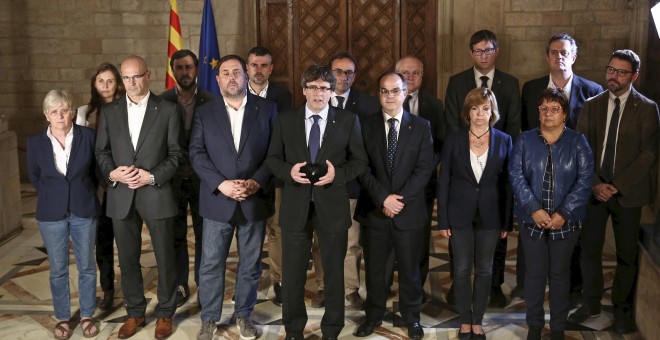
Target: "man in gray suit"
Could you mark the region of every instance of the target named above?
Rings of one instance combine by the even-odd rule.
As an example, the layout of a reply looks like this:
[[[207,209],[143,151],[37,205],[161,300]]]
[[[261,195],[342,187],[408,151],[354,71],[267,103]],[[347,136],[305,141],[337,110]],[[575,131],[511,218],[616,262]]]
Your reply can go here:
[[[145,298],[140,261],[142,238],[142,225],[145,221],[149,230],[158,268],[158,302],[154,312],[157,319],[155,334],[156,339],[163,339],[172,334],[172,318],[176,309],[176,272],[174,254],[174,217],[178,211],[172,190],[171,181],[186,154],[182,141],[183,137],[181,113],[177,105],[163,100],[149,91],[150,72],[143,58],[129,55],[121,64],[121,74],[127,96],[102,106],[96,143],[96,156],[101,172],[108,182],[108,198],[107,215],[112,218],[117,246],[128,319],[119,330],[118,337],[124,339],[132,336],[144,325],[147,302]]]

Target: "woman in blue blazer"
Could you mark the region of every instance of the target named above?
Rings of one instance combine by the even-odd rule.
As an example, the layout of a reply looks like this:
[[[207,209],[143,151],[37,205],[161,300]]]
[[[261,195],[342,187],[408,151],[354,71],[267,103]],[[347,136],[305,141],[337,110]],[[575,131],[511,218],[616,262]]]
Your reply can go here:
[[[459,339],[486,339],[482,324],[490,289],[494,253],[498,238],[506,237],[510,227],[511,193],[508,183],[507,162],[513,145],[510,136],[492,127],[499,118],[499,114],[494,93],[487,88],[479,87],[469,92],[466,97],[461,115],[467,128],[455,132],[446,137],[442,152],[440,179],[438,183],[438,218],[441,235],[450,239],[454,261],[453,275],[457,310],[460,316],[461,326],[459,332]],[[475,268],[474,286],[470,280],[473,264]]]
[[[97,220],[100,209],[96,191],[94,151],[95,135],[92,129],[72,124],[76,114],[72,107],[71,94],[65,91],[51,90],[44,99],[43,110],[46,120],[51,124],[43,131],[28,139],[27,152],[29,178],[38,193],[36,217],[41,235],[48,253],[50,265],[50,284],[55,314],[58,321],[54,330],[55,339],[68,339],[71,334],[69,323],[71,312],[69,281],[69,240],[71,240],[79,274],[78,284],[80,307],[81,326],[85,337],[95,337],[100,330],[92,318],[95,311],[96,289],[96,267],[94,261],[94,250]]]

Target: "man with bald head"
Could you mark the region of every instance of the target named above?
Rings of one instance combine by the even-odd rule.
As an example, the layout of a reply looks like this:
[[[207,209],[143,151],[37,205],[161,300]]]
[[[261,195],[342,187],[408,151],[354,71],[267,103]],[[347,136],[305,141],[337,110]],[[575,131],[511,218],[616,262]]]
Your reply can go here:
[[[431,125],[431,131],[433,139],[433,159],[434,171],[425,189],[425,200],[427,209],[428,221],[426,228],[426,236],[422,244],[423,250],[422,262],[420,264],[420,271],[423,285],[428,274],[429,264],[429,246],[431,234],[431,219],[437,187],[437,167],[439,163],[442,144],[444,139],[445,125],[445,121],[442,109],[442,102],[435,96],[421,90],[424,73],[424,66],[421,60],[414,56],[405,56],[396,63],[395,71],[403,75],[407,84],[408,93],[402,107],[409,113],[423,118],[429,121]]]
[[[118,337],[124,339],[131,337],[145,324],[146,302],[140,262],[142,239],[142,223],[146,222],[156,260],[158,272],[158,302],[154,311],[157,321],[155,332],[155,339],[164,339],[172,334],[172,318],[176,309],[176,272],[174,252],[174,216],[178,213],[171,183],[179,165],[186,158],[186,149],[182,146],[183,136],[181,112],[177,105],[162,99],[150,92],[149,87],[151,73],[142,57],[129,55],[121,64],[121,77],[126,90],[126,96],[101,107],[95,152],[99,167],[108,184],[108,198],[107,215],[112,218],[118,253],[124,297],[128,318],[119,330]]]

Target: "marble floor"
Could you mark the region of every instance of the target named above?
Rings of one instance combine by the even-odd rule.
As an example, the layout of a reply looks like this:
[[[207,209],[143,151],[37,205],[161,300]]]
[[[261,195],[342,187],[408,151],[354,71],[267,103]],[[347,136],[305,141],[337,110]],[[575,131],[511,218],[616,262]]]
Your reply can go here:
[[[52,330],[56,322],[54,317],[48,279],[49,263],[34,217],[36,194],[29,185],[24,185],[22,193],[24,230],[17,236],[0,246],[0,339],[44,339],[53,338]],[[425,339],[457,339],[458,320],[456,312],[443,301],[451,282],[448,271],[447,241],[434,232],[430,265],[431,271],[424,288],[432,300],[423,307],[421,324],[425,327]],[[610,331],[613,320],[610,298],[611,282],[615,263],[613,245],[606,244],[604,258],[604,272],[606,284],[603,301],[603,314],[582,324],[570,324],[566,339],[635,339],[642,338],[637,334],[622,336]],[[513,300],[503,309],[488,309],[483,324],[489,339],[525,339],[527,332],[524,300]],[[274,340],[284,338],[284,329],[281,322],[281,309],[269,300],[273,295],[268,273],[267,250],[265,246],[263,265],[264,269],[258,292],[258,302],[254,310],[253,319],[258,326],[262,339]],[[152,314],[156,301],[156,281],[157,273],[146,227],[143,232],[143,250],[142,261],[146,292],[149,303],[147,310],[147,326],[139,331],[132,339],[153,339],[155,320]],[[222,316],[215,339],[238,339],[237,329],[232,319],[233,305],[231,298],[233,294],[237,261],[237,254],[233,246],[229,259],[225,297]],[[194,339],[200,325],[200,310],[195,293],[190,300],[176,311],[174,325],[174,333],[169,339]],[[112,309],[106,312],[98,310],[95,316],[100,322],[101,332],[96,339],[116,339],[118,330],[126,316],[119,289]],[[383,324],[369,339],[407,339],[405,328],[397,314],[397,296],[388,301],[389,311]],[[70,282],[72,293],[73,333],[71,339],[83,339],[80,327],[76,327],[79,320],[77,300],[77,274],[74,257],[71,253]],[[507,296],[515,283],[516,232],[509,236],[509,241],[505,282],[502,288]],[[320,322],[324,309],[308,307],[309,320],[305,333],[307,339],[321,339]],[[363,318],[364,312],[347,308],[345,327],[340,335],[340,339],[354,339],[352,333]],[[307,305],[316,290],[313,270],[309,270],[306,288]],[[190,228],[189,237],[189,246],[192,255],[194,238]],[[191,256],[191,282],[194,286]],[[364,297],[366,293],[363,286],[359,293]],[[544,336],[549,337],[549,329],[545,328]],[[121,278],[117,267],[117,281]]]

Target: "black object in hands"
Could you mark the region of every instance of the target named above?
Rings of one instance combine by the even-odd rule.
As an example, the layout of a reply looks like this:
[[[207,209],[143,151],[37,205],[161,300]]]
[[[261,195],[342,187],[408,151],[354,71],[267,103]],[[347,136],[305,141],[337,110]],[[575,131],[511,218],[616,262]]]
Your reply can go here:
[[[320,178],[327,174],[327,166],[322,164],[306,164],[300,168],[300,172],[304,173],[307,179],[309,179],[312,184],[318,182]]]

